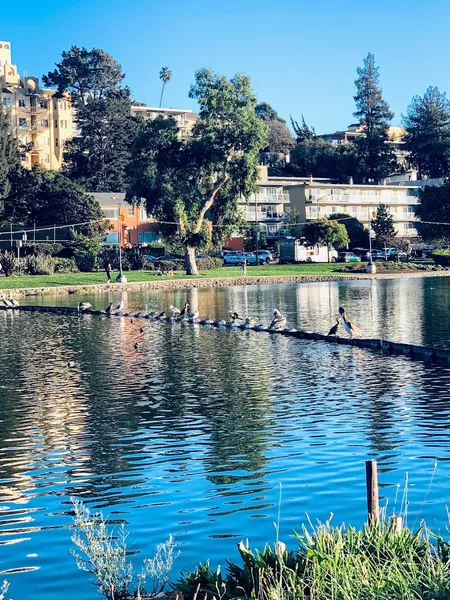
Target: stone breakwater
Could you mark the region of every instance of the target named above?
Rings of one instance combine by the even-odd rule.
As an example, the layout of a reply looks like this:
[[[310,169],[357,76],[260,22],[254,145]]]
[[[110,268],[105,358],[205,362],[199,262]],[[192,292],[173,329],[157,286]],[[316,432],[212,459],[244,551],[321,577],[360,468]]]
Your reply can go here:
[[[368,274],[332,275],[297,275],[230,277],[212,278],[196,278],[155,280],[136,282],[101,284],[75,285],[65,285],[42,287],[7,289],[0,288],[0,293],[10,294],[16,298],[28,296],[77,294],[86,295],[109,292],[152,290],[201,288],[214,287],[221,287],[245,285],[257,285],[295,283],[333,282],[376,279],[414,278],[450,276],[450,272],[419,272],[415,273],[389,273],[372,275]]]
[[[377,352],[386,355],[400,355],[405,356],[413,360],[450,362],[450,350],[395,342],[381,339],[343,338],[336,336],[330,336],[315,332],[288,328],[282,329],[272,329],[262,324],[252,325],[244,323],[237,326],[234,322],[216,321],[191,317],[177,317],[157,316],[153,313],[136,312],[138,313],[114,311],[88,309],[81,311],[73,307],[29,306],[6,307],[0,305],[0,311],[16,311],[43,313],[49,313],[82,317],[89,316],[95,316],[143,319],[158,323],[190,325],[196,325],[217,328],[226,328],[264,332],[271,334],[278,334],[297,338],[350,346],[354,346]]]

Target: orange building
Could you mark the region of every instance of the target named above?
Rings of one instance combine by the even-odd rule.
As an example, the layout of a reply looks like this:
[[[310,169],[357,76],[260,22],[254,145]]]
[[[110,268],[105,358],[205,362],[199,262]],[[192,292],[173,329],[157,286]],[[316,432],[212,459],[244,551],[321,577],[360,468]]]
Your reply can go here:
[[[110,222],[111,228],[107,231],[105,243],[108,245],[118,245],[119,241],[119,230],[120,234],[121,247],[129,245],[133,246],[149,244],[156,242],[160,242],[162,238],[158,224],[147,213],[144,207],[136,207],[126,201],[124,193],[106,193],[88,192],[98,201],[106,219]]]

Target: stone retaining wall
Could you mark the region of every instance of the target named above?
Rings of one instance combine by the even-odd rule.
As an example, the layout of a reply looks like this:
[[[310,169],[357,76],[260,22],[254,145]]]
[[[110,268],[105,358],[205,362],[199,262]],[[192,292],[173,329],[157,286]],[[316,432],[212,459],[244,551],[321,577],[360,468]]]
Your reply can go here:
[[[215,287],[223,287],[241,285],[279,284],[288,283],[303,283],[376,279],[417,278],[439,276],[450,276],[450,272],[418,272],[416,273],[395,273],[371,275],[367,274],[343,275],[310,275],[257,276],[190,279],[173,279],[155,280],[140,282],[130,282],[123,284],[116,283],[67,286],[28,288],[21,288],[10,290],[0,288],[0,293],[10,294],[16,298],[27,296],[81,294],[92,294],[108,292],[131,291],[139,291],[149,289],[181,289]]]

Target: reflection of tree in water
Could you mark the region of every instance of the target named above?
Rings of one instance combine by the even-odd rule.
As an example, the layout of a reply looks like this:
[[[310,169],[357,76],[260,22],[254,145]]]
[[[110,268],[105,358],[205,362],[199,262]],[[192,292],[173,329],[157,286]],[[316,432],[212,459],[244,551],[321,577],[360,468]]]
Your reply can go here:
[[[211,474],[220,471],[260,471],[266,464],[264,453],[268,446],[271,407],[269,399],[266,360],[261,348],[255,350],[252,340],[247,344],[241,332],[218,331],[200,332],[182,327],[179,334],[172,331],[168,334],[173,338],[163,347],[168,352],[161,356],[162,378],[164,382],[164,399],[162,405],[163,410],[171,411],[171,418],[164,429],[169,441],[172,436],[178,439],[180,428],[191,420],[210,436],[204,461],[209,480],[217,484],[241,478],[230,474],[222,476]],[[254,354],[250,355],[248,350],[253,350]],[[201,425],[197,420],[201,416]]]

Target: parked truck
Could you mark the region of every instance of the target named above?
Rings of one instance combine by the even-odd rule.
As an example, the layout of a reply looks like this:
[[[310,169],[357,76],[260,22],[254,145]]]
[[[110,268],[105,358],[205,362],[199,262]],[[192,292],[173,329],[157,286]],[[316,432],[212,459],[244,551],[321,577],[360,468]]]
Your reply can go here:
[[[280,263],[311,262],[337,262],[338,252],[333,248],[328,249],[326,246],[306,246],[299,240],[295,238],[285,238],[280,240]]]

